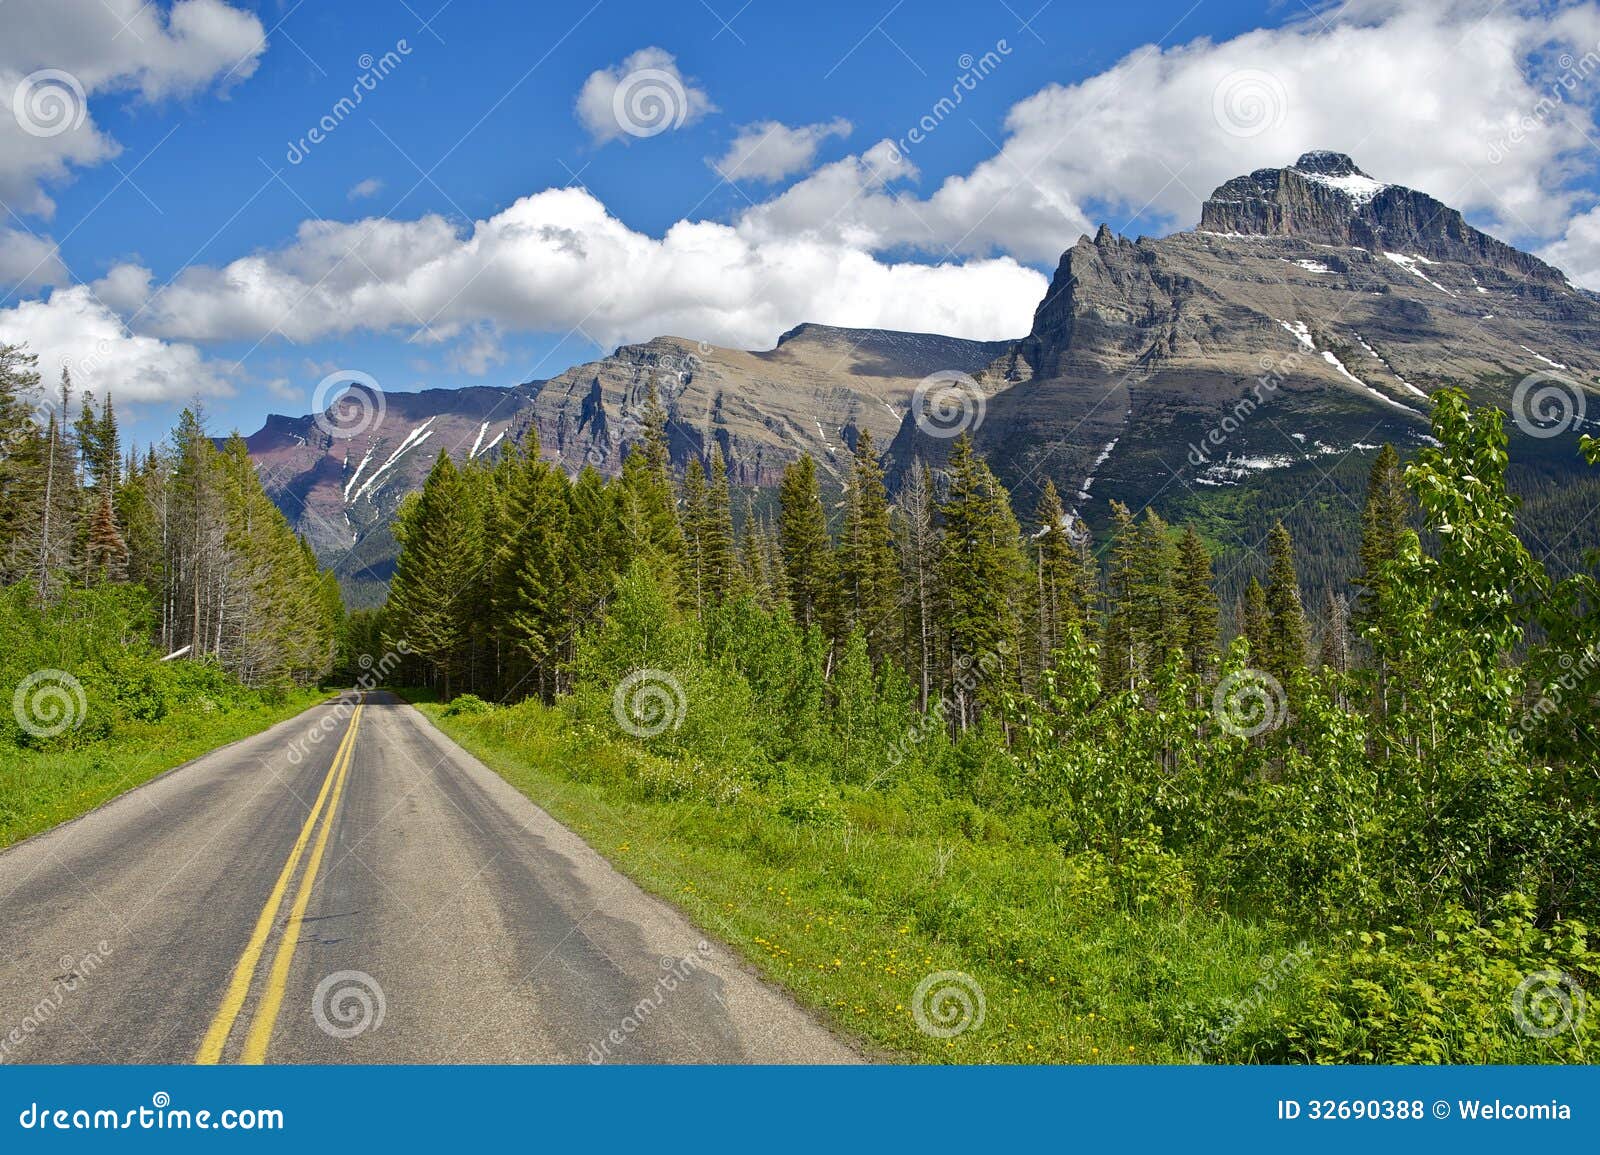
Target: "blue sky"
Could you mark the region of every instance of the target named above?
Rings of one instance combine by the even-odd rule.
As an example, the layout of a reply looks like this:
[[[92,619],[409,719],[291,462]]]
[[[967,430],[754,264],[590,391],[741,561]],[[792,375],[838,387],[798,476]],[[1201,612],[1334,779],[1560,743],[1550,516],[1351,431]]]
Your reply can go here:
[[[360,368],[390,389],[526,381],[659,331],[756,348],[803,319],[1003,337],[1021,332],[1059,252],[1100,219],[1129,234],[1191,226],[1199,200],[1224,178],[1322,146],[1348,150],[1374,176],[1427,189],[1503,236],[1543,252],[1584,284],[1600,284],[1600,217],[1594,216],[1593,78],[1583,60],[1600,44],[1596,6],[1368,0],[1342,6],[1146,0],[1118,5],[1012,0],[777,3],[773,0],[519,4],[429,0],[9,0],[0,7],[0,83],[15,116],[0,119],[0,339],[28,339],[50,378],[66,360],[80,381],[118,395],[140,440],[160,433],[190,394],[203,393],[215,427],[254,430],[268,411],[304,413],[317,380],[336,368]],[[11,131],[28,117],[19,83],[50,69],[76,80],[85,119],[61,132]],[[676,123],[653,136],[618,128],[612,90],[642,73],[657,76]],[[370,85],[317,144],[292,149],[367,75]],[[960,107],[936,109],[959,86]]]

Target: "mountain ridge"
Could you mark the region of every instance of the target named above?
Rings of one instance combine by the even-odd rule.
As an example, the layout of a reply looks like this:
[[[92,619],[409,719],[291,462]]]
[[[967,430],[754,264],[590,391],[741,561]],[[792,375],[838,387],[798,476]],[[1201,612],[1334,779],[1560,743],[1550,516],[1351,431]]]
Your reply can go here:
[[[1409,448],[1427,441],[1429,393],[1448,384],[1466,388],[1476,402],[1509,406],[1514,382],[1536,372],[1561,374],[1581,405],[1595,384],[1600,303],[1550,265],[1477,229],[1431,195],[1370,177],[1347,155],[1318,149],[1279,169],[1263,169],[1223,182],[1204,203],[1197,228],[1157,238],[1120,236],[1104,226],[1066,248],[1027,334],[1000,342],[802,322],[781,334],[770,350],[736,350],[669,335],[622,347],[538,382],[387,395],[382,422],[341,444],[316,416],[270,417],[248,441],[273,495],[325,560],[337,560],[365,536],[379,536],[402,495],[419,486],[439,445],[463,461],[536,433],[543,453],[573,473],[587,465],[613,475],[638,434],[644,398],[653,380],[668,410],[670,452],[678,465],[721,447],[735,485],[766,490],[802,452],[815,456],[825,477],[842,485],[858,433],[869,430],[886,452],[891,481],[920,459],[939,467],[950,438],[911,410],[930,388],[956,390],[971,433],[1025,511],[1047,477],[1091,525],[1103,525],[1111,498],[1135,507],[1284,480],[1283,504],[1294,505],[1291,476],[1324,476],[1330,463],[1390,441]],[[383,577],[382,549],[357,550],[355,560]],[[1532,450],[1547,455],[1552,446],[1535,436]]]

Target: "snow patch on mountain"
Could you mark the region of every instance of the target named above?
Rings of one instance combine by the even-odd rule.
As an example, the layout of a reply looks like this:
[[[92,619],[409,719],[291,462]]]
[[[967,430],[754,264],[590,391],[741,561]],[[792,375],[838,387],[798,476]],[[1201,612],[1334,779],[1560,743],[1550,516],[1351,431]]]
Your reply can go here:
[[[1388,185],[1358,172],[1354,172],[1343,175],[1331,175],[1294,169],[1303,177],[1311,182],[1335,189],[1345,194],[1351,201],[1353,207],[1363,205],[1371,200]]]
[[[420,445],[433,435],[429,428],[438,417],[429,417],[422,425],[411,430],[403,441],[383,464],[368,479],[355,494],[353,500],[359,500],[362,496],[370,494],[376,484],[396,463],[407,451]]]
[[[1540,361],[1558,370],[1563,370],[1568,369],[1566,365],[1555,361],[1539,353],[1525,345],[1519,345],[1523,350]]]
[[[1385,251],[1383,255],[1389,260],[1440,291],[1452,297],[1459,295],[1428,277],[1418,266],[1432,265],[1436,263],[1422,256],[1401,254],[1395,252]]]

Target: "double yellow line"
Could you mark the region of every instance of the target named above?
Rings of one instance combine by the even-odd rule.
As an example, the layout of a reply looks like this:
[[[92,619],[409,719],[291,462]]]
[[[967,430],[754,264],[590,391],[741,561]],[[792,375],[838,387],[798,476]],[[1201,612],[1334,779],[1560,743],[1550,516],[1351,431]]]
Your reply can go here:
[[[204,1038],[195,1058],[197,1064],[221,1063],[223,1051],[250,990],[260,960],[288,888],[321,815],[322,823],[300,882],[259,1003],[239,1059],[246,1064],[263,1063],[280,1008],[300,929],[331,831],[353,755],[355,740],[364,708],[364,693],[356,708],[311,811],[272,890],[236,967],[221,1005]]]

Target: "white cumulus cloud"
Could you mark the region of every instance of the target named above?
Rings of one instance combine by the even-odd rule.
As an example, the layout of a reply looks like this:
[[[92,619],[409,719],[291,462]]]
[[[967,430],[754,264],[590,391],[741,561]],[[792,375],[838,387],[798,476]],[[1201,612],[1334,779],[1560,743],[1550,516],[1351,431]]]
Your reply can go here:
[[[673,54],[654,46],[640,49],[615,66],[594,71],[587,78],[577,98],[575,108],[577,118],[597,144],[628,137],[650,137],[691,124],[716,108],[705,91],[681,73]]]
[[[1007,258],[939,266],[886,262],[858,248],[814,238],[757,239],[735,225],[678,221],[659,239],[631,229],[586,191],[574,188],[538,192],[461,231],[438,215],[410,221],[307,222],[293,243],[276,251],[255,253],[222,267],[190,267],[169,286],[151,294],[147,273],[117,267],[96,287],[120,308],[139,308],[137,326],[156,335],[185,340],[253,339],[272,332],[300,342],[361,330],[411,333],[423,340],[442,340],[486,322],[503,331],[578,332],[605,346],[671,334],[759,348],[799,321],[931,331],[989,339],[1023,334],[1046,285],[1044,276]]]
[[[820,145],[831,136],[845,137],[853,130],[850,121],[840,118],[830,122],[791,127],[775,120],[743,126],[725,154],[711,164],[727,180],[775,181],[810,168]]]
[[[48,298],[23,301],[0,312],[0,343],[24,344],[37,356],[42,388],[53,389],[63,367],[70,369],[76,387],[131,402],[168,400],[196,395],[231,393],[229,366],[206,358],[192,344],[167,342],[154,337],[129,333],[118,314],[96,298],[88,285],[55,290]]]
[[[96,123],[89,105],[105,93],[132,92],[149,101],[191,93],[214,83],[223,87],[251,75],[267,42],[258,16],[219,0],[179,0],[169,6],[140,0],[6,0],[0,13],[0,97],[7,111],[0,118],[0,197],[18,211],[48,216],[55,206],[43,186],[69,177],[71,169],[93,165],[115,156],[119,147]],[[36,78],[47,69],[51,75],[43,85]]]
[[[61,283],[70,279],[54,242],[48,238],[13,229],[0,229],[0,286],[9,292]]]

